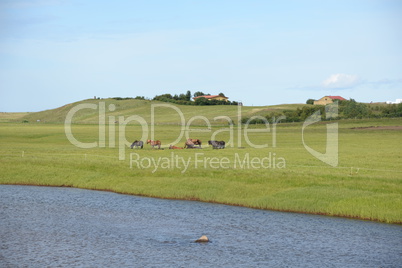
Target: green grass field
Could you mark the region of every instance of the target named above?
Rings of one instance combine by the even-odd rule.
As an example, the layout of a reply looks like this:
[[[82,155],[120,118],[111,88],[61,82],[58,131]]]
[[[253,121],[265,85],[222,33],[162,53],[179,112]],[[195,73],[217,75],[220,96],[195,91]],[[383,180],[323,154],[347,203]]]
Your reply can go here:
[[[204,140],[204,149],[172,150],[166,149],[181,133],[181,128],[177,123],[180,118],[171,108],[158,107],[155,111],[155,138],[161,140],[164,150],[156,150],[147,145],[142,149],[119,148],[121,130],[118,123],[109,124],[109,118],[119,120],[119,116],[139,115],[150,123],[150,104],[146,101],[106,101],[106,108],[111,104],[117,105],[115,111],[106,111],[105,146],[86,149],[75,147],[66,137],[63,120],[73,104],[55,110],[29,114],[7,122],[0,120],[0,184],[21,184],[55,186],[64,186],[113,191],[121,193],[156,197],[206,201],[257,208],[338,216],[372,220],[390,223],[402,223],[402,130],[385,126],[402,126],[402,119],[366,120],[339,120],[339,164],[335,168],[317,159],[306,150],[302,142],[302,123],[278,124],[275,132],[270,124],[270,132],[248,132],[248,140],[255,145],[269,144],[267,148],[254,148],[247,143],[243,129],[239,138],[238,125],[228,125],[226,120],[215,120],[209,129],[198,117],[190,127],[190,137]],[[73,121],[72,131],[76,139],[82,142],[99,142],[98,110],[85,109],[77,113]],[[236,123],[237,107],[218,106],[212,107],[176,106],[183,112],[187,124],[192,116],[202,115],[212,121],[216,116],[227,116]],[[305,128],[304,136],[306,145],[324,154],[326,142],[326,123],[318,123]],[[142,135],[142,128],[134,122],[125,126],[125,135],[130,142]],[[215,132],[216,139],[230,142],[225,150],[214,150],[205,144]],[[242,107],[243,114],[254,115],[270,109],[283,109],[279,106],[269,107]],[[176,146],[184,146],[184,136]],[[19,123],[25,119],[30,123]]]

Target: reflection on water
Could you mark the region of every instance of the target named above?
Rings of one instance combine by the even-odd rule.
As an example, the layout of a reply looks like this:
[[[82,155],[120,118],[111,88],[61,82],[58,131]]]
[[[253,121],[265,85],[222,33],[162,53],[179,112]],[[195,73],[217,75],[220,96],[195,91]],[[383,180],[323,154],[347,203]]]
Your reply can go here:
[[[153,199],[112,193],[66,188],[56,188],[0,185],[0,267],[64,267],[68,266],[97,267],[272,267],[296,266],[305,267],[400,267],[402,260],[402,226],[392,225],[346,219],[258,210],[197,202]],[[194,240],[205,234],[213,242],[204,244],[194,243]]]

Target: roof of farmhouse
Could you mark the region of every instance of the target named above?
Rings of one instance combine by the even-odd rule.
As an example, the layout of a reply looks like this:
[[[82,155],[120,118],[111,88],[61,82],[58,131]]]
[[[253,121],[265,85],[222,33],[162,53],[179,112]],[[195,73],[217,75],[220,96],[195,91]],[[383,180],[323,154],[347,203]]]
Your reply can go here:
[[[199,96],[192,98],[195,99],[203,97],[207,99],[211,99],[213,98],[220,97],[228,99],[228,97],[217,95],[202,95],[204,96]]]
[[[341,100],[346,100],[346,99],[340,96],[326,96],[332,99],[333,101],[334,99]]]

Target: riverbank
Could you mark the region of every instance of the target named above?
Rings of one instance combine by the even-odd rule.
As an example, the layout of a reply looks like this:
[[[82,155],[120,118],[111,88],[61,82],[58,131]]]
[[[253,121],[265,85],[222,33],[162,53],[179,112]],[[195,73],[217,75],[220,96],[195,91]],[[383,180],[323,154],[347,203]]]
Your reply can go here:
[[[9,183],[4,183],[0,185],[26,186],[47,187],[75,188],[78,189],[97,191],[111,192],[117,194],[130,195],[149,198],[153,198],[165,200],[174,200],[191,201],[208,203],[240,207],[273,211],[291,213],[307,214],[312,215],[317,215],[331,217],[336,217],[352,219],[370,221],[381,222],[385,223],[402,225],[402,221],[388,222],[370,218],[363,218],[358,216],[335,214],[319,212],[314,212],[302,211],[279,209],[267,208],[255,207],[247,205],[242,204],[230,203],[224,203],[218,202],[211,200],[203,200],[199,198],[188,197],[182,198],[175,198],[156,196],[144,194],[140,194],[123,192],[107,189],[86,188],[64,185],[50,185],[28,184],[23,184],[17,183],[19,184]]]
[[[205,145],[203,150],[167,150],[168,142],[176,139],[179,126],[157,126],[155,130],[165,150],[152,150],[149,145],[137,150],[125,149],[124,160],[119,160],[120,155],[117,137],[115,147],[106,146],[102,148],[82,149],[71,144],[67,139],[62,124],[20,124],[2,123],[1,128],[0,184],[57,186],[109,191],[125,194],[171,199],[194,200],[255,208],[362,219],[390,223],[402,223],[401,201],[402,191],[402,177],[401,150],[396,146],[402,143],[402,135],[399,129],[378,128],[378,130],[359,128],[352,128],[379,125],[376,121],[339,121],[339,165],[333,168],[312,156],[305,148],[301,139],[301,125],[288,124],[277,127],[276,147],[272,146],[272,133],[249,133],[249,140],[256,144],[268,143],[269,147],[261,149],[252,148],[242,139],[242,148],[228,146],[225,150],[214,150]],[[325,153],[326,125],[317,125],[305,131],[304,141],[312,148]],[[74,125],[73,130],[77,139],[83,142],[92,142],[98,138],[98,125]],[[381,125],[402,126],[402,119],[382,121]],[[136,126],[129,126],[130,138],[138,137],[141,129]],[[195,135],[203,140],[208,140],[208,133],[199,132]],[[222,133],[222,139],[229,140],[229,133]],[[159,163],[158,167],[153,165],[152,161]],[[106,130],[108,142],[110,132]],[[234,141],[238,140],[235,132]]]

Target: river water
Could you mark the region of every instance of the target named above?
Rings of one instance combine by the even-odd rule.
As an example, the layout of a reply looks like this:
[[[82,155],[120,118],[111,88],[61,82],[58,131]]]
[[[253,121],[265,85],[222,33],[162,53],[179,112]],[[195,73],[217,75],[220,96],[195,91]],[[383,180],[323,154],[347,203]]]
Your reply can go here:
[[[59,188],[0,185],[0,267],[402,267],[402,226],[363,221],[319,216],[276,212],[189,201],[165,200],[69,188]],[[211,243],[193,243],[202,235],[210,237]]]

